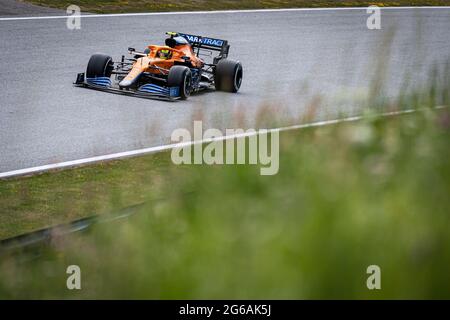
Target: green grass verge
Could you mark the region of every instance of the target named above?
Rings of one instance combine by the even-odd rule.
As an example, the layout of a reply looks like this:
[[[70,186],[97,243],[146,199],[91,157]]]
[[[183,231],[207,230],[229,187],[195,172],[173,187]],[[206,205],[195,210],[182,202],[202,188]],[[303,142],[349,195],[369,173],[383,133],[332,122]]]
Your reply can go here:
[[[272,176],[260,176],[258,166],[175,166],[170,163],[170,153],[165,153],[12,181],[1,182],[2,208],[14,199],[12,190],[30,189],[21,193],[17,204],[27,212],[33,205],[40,210],[69,218],[63,208],[91,212],[95,206],[120,207],[127,202],[146,201],[147,205],[137,214],[124,221],[99,224],[83,235],[75,234],[55,242],[39,259],[27,264],[15,256],[0,258],[0,298],[319,298],[450,298],[448,267],[450,263],[450,197],[450,112],[445,109],[389,118],[377,119],[285,133],[281,135],[279,174]],[[65,290],[67,265],[78,264],[82,271],[82,291]],[[382,291],[369,291],[366,287],[366,267],[373,264],[380,265],[382,272]],[[109,205],[100,205],[103,199],[109,199]],[[11,211],[8,218],[19,222]],[[167,200],[153,201],[161,196]],[[56,203],[60,210],[51,208]]]
[[[15,179],[0,181],[0,232],[0,240],[55,225],[67,223],[74,220],[90,216],[95,214],[110,213],[123,208],[141,203],[147,199],[148,194],[152,194],[153,199],[161,198],[160,185],[168,168],[167,162],[171,160],[164,154],[156,154],[148,157],[134,158],[123,161],[115,161],[87,166],[69,170],[48,172],[40,175]]]
[[[373,5],[384,6],[445,6],[449,5],[448,0],[389,0],[385,1],[381,0],[377,1],[351,0],[283,0],[279,1],[271,0],[223,0],[211,1],[201,0],[179,1],[170,1],[164,0],[160,1],[146,0],[135,1],[115,0],[72,0],[68,1],[50,0],[30,0],[31,3],[43,6],[65,9],[72,4],[80,6],[83,11],[99,13],[149,12],[170,11],[228,10],[229,9],[258,9],[310,7],[353,7]]]

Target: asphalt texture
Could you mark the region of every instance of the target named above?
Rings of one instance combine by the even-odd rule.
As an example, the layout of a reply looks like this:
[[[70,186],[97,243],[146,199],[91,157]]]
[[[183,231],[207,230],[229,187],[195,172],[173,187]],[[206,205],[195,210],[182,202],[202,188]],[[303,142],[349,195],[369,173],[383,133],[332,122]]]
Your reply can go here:
[[[290,125],[309,115],[309,120],[320,120],[363,113],[365,100],[375,80],[384,85],[380,88],[390,97],[396,97],[407,84],[411,87],[426,84],[430,70],[434,67],[442,71],[450,57],[450,9],[402,9],[382,10],[380,30],[369,30],[366,25],[368,15],[363,8],[356,10],[255,12],[106,17],[82,18],[80,31],[66,28],[66,19],[0,20],[0,172],[130,150],[170,143],[170,135],[175,128],[191,128],[194,120],[204,120],[204,129],[211,127],[222,129]],[[238,94],[211,92],[191,96],[187,101],[172,102],[158,101],[112,94],[72,86],[78,72],[84,72],[90,55],[97,52],[110,54],[116,61],[130,46],[142,50],[146,45],[163,43],[166,31],[176,31],[227,39],[231,45],[230,58],[240,60],[244,68],[243,86]]]

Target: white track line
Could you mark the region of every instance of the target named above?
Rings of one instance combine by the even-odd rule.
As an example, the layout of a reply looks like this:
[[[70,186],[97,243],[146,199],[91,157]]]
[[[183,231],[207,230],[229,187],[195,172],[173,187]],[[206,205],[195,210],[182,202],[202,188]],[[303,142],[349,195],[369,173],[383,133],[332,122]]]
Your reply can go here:
[[[45,172],[51,170],[67,168],[100,162],[103,161],[114,160],[137,156],[180,148],[216,141],[221,141],[258,135],[261,132],[255,131],[257,132],[246,132],[242,134],[231,135],[214,138],[165,145],[146,148],[110,154],[63,162],[28,168],[4,172],[0,173],[0,179],[8,178]],[[310,123],[271,129],[267,129],[266,132],[270,133],[302,129],[306,128],[317,127],[336,124],[346,122],[352,122],[362,120],[364,116],[355,116],[346,118],[321,121]],[[384,113],[375,116],[384,117],[406,114],[422,110],[409,109],[407,110]],[[439,106],[435,108],[438,109],[445,108],[445,106]]]
[[[260,13],[283,12],[308,11],[332,11],[355,10],[366,10],[368,7],[341,7],[337,8],[297,8],[275,9],[260,9],[238,10],[223,10],[201,11],[188,11],[184,12],[180,11],[174,12],[159,12],[137,13],[109,14],[97,14],[75,15],[51,16],[20,17],[6,17],[0,18],[0,21],[34,20],[58,19],[77,18],[77,17],[86,18],[125,17],[147,16],[162,15],[180,15],[203,14],[213,14],[236,13]],[[417,9],[450,9],[450,6],[418,6],[416,7],[379,7],[383,10],[406,10]]]

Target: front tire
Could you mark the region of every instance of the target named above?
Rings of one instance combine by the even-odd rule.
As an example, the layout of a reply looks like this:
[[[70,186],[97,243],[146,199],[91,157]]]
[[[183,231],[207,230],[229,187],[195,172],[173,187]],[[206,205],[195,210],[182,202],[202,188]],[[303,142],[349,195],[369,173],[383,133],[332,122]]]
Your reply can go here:
[[[102,54],[93,54],[89,60],[86,72],[86,78],[110,77],[114,67],[112,59],[110,56]]]
[[[174,65],[169,71],[168,78],[167,82],[169,87],[179,87],[179,92],[181,99],[185,100],[189,97],[192,90],[192,77],[190,69],[188,67],[179,65]]]
[[[216,90],[236,93],[239,89],[241,85],[243,76],[243,69],[241,64],[239,61],[224,59],[219,61],[215,69],[215,74],[214,78],[215,86]]]

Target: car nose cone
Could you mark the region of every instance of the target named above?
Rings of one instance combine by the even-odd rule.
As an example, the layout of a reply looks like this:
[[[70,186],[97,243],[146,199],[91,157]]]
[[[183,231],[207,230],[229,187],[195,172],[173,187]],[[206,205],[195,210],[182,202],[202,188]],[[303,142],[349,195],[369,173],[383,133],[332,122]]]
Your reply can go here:
[[[124,80],[120,81],[119,85],[120,87],[124,87],[126,88],[131,86],[134,82],[134,80],[122,79]]]

